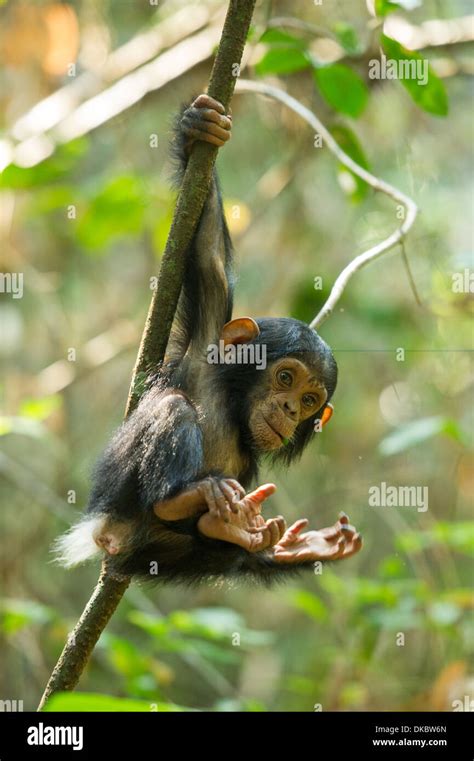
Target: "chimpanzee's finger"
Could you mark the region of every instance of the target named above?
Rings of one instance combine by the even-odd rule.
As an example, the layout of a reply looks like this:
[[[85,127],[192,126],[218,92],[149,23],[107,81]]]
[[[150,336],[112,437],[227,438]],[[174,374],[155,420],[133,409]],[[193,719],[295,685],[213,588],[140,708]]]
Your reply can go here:
[[[217,506],[215,502],[214,493],[212,487],[212,482],[210,478],[204,480],[200,483],[198,487],[198,491],[203,498],[208,508],[209,512],[213,513],[214,515],[218,514]]]
[[[270,519],[266,522],[269,532],[269,546],[275,545],[279,541],[280,537],[279,527],[277,521],[274,519]]]
[[[227,523],[229,519],[228,515],[229,511],[229,508],[225,497],[220,489],[218,484],[216,480],[212,479],[211,484],[212,489],[217,512],[220,517]]]
[[[279,543],[280,546],[288,546],[296,542],[301,531],[308,526],[309,522],[307,519],[300,519],[297,521],[288,528]]]
[[[279,533],[279,535],[278,540],[279,540],[283,537],[287,527],[286,521],[284,517],[282,516],[277,516],[275,520],[278,527]]]
[[[362,537],[358,532],[354,537],[350,543],[348,543],[344,551],[343,557],[344,559],[350,557],[358,552],[361,548],[363,543]]]
[[[341,530],[346,538],[347,542],[351,541],[356,533],[356,529],[353,525],[349,524],[345,524],[341,525]]]
[[[225,114],[225,110],[223,105],[218,101],[208,95],[204,93],[198,96],[192,104],[193,107],[200,108],[210,108],[215,110],[222,114]]]
[[[218,481],[218,486],[221,491],[222,492],[231,511],[238,514],[239,509],[235,492],[223,479]]]
[[[260,486],[252,492],[248,493],[244,500],[249,500],[253,504],[259,504],[266,500],[270,496],[275,493],[277,487],[273,483],[269,483]]]
[[[223,479],[242,497],[244,497],[246,492],[243,486],[236,480],[231,478],[226,478],[228,479]]]
[[[213,109],[202,109],[197,112],[200,120],[203,120],[215,123],[220,127],[228,131],[232,129],[232,124],[231,120],[225,115],[219,113]]]

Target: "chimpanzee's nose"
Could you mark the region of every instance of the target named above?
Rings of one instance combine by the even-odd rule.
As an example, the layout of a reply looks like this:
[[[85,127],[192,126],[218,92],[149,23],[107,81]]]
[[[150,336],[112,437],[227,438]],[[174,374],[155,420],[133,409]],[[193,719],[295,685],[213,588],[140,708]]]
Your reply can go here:
[[[290,397],[286,399],[283,405],[283,409],[286,415],[293,420],[296,420],[298,416],[298,406],[295,399]]]

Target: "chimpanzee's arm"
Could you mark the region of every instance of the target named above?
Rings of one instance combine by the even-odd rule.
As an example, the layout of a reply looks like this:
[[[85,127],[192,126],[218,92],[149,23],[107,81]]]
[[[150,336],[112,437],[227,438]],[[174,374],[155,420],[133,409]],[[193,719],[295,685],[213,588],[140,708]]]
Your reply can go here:
[[[195,356],[201,356],[209,344],[218,342],[223,325],[231,319],[234,278],[232,267],[233,252],[231,240],[225,219],[216,171],[214,170],[208,195],[187,255],[187,265],[182,290],[167,352],[167,359],[179,361],[187,350]],[[231,137],[231,117],[225,114],[222,105],[203,93],[188,107],[183,109],[176,122],[174,133],[173,151],[177,166],[177,185],[181,182],[195,140],[202,140],[221,146]]]
[[[157,517],[169,521],[178,520],[210,510],[212,514],[224,519],[245,491],[236,480],[204,473],[203,441],[197,413],[190,401],[181,392],[152,390],[142,398],[137,408],[115,433],[97,465],[89,504],[88,512],[107,514],[118,520],[133,519],[144,513],[154,512]]]

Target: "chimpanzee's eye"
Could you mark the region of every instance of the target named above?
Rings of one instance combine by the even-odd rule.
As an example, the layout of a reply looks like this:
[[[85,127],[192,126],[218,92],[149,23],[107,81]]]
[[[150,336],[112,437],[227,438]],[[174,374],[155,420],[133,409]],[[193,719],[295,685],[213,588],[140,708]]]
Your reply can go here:
[[[304,405],[308,408],[312,407],[316,404],[316,400],[317,401],[315,396],[311,394],[305,394],[302,399]]]
[[[288,387],[292,385],[293,377],[290,371],[286,370],[280,370],[278,373],[278,381],[283,385]]]

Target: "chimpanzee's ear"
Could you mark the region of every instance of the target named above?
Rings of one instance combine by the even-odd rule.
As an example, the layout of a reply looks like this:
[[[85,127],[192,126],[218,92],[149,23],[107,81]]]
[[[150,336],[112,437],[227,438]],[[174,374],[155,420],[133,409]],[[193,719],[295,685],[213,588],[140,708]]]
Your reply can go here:
[[[224,340],[224,345],[249,343],[261,333],[255,320],[249,317],[242,317],[231,320],[222,327],[221,340]]]
[[[334,411],[334,407],[331,403],[327,403],[324,409],[320,419],[321,421],[321,427],[323,427],[328,423],[332,416]]]

